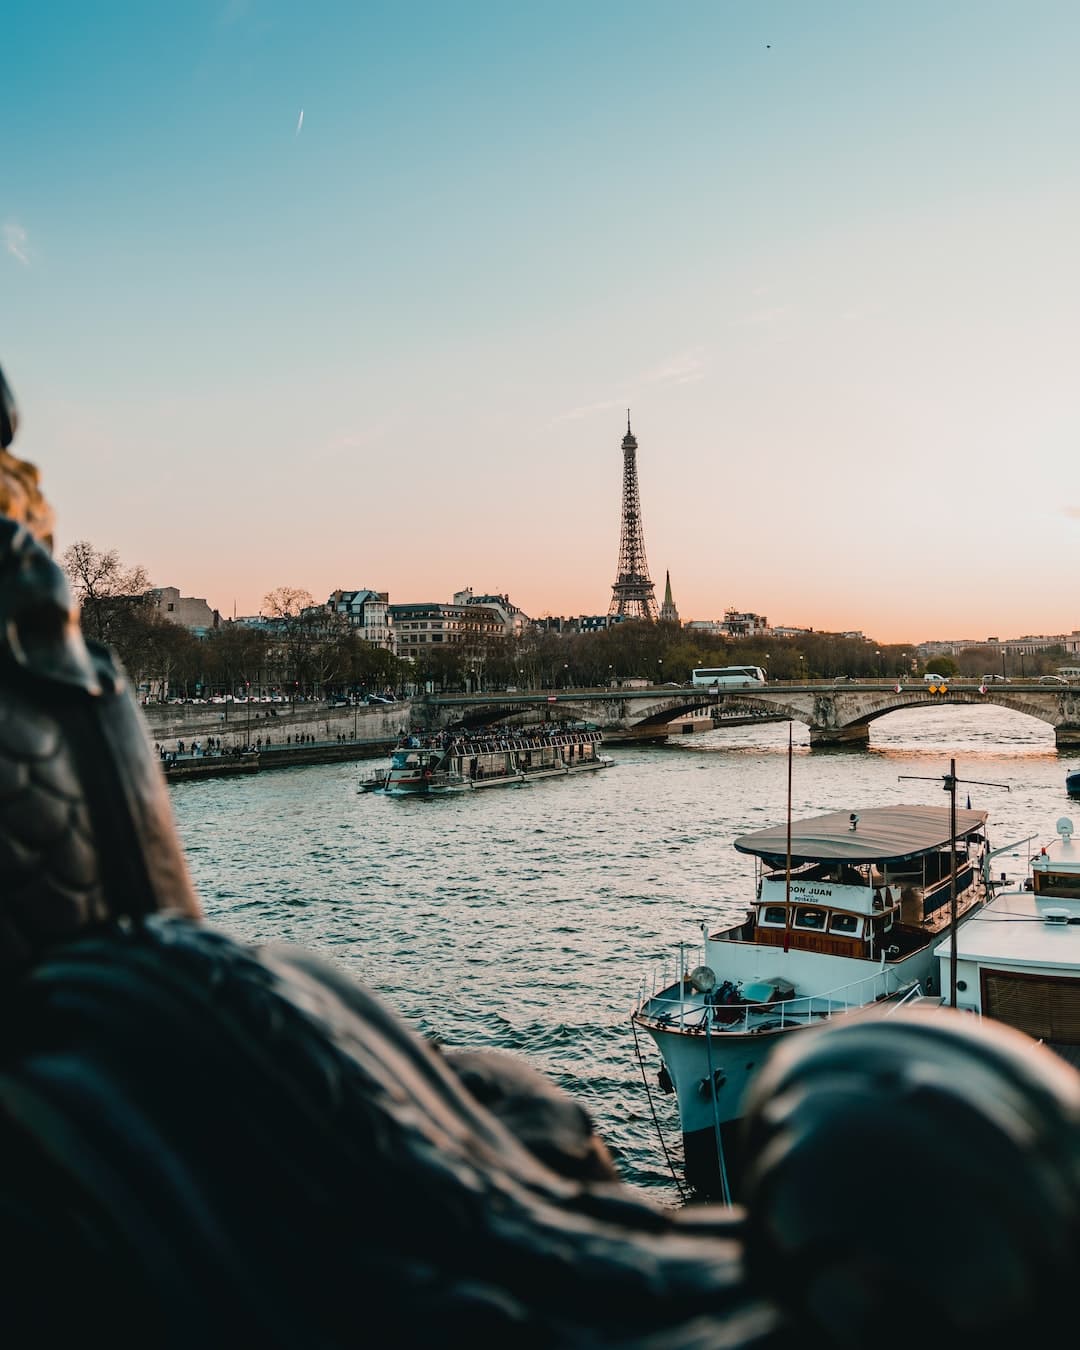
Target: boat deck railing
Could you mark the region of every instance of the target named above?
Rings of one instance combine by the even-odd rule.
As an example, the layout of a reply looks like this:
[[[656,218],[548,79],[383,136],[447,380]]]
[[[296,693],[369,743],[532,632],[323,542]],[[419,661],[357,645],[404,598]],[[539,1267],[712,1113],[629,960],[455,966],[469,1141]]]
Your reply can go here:
[[[779,1029],[824,1020],[891,997],[902,990],[906,982],[901,972],[886,966],[859,980],[823,993],[750,1004],[715,1002],[712,995],[695,993],[689,1001],[684,991],[670,995],[666,992],[650,995],[641,994],[633,1015],[643,1021],[659,1027],[672,1027],[691,1032],[702,1032],[708,1027],[715,1035]],[[920,989],[916,983],[904,995],[905,999]]]
[[[600,746],[604,737],[600,730],[581,728],[556,731],[513,731],[480,733],[452,734],[446,732],[423,736],[410,735],[403,738],[394,749],[411,749],[443,752],[458,755],[487,754],[513,750],[540,750],[563,747]]]

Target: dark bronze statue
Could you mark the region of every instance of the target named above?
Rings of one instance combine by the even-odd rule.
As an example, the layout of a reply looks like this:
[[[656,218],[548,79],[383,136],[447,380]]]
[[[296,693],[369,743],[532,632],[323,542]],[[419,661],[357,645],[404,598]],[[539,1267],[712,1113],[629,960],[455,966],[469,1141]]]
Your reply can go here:
[[[511,1056],[440,1052],[411,1033],[372,993],[299,949],[245,946],[203,924],[173,827],[167,796],[132,694],[110,653],[83,640],[66,582],[49,555],[50,513],[32,494],[10,493],[0,528],[0,1207],[5,1328],[15,1344],[222,1348],[448,1344],[674,1348],[1008,1346],[1044,1335],[1067,1307],[1080,1240],[1080,1078],[1020,1034],[939,1012],[815,1031],[775,1056],[753,1090],[745,1124],[743,1193],[736,1208],[663,1209],[622,1184],[585,1111]],[[15,409],[0,383],[0,434],[10,443]]]

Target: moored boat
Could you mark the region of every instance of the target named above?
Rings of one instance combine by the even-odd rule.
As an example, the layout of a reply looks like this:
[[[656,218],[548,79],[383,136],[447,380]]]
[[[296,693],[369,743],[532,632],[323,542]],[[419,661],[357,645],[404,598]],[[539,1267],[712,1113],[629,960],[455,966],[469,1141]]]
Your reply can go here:
[[[661,1055],[660,1086],[677,1097],[687,1182],[700,1197],[729,1200],[737,1169],[737,1128],[746,1087],[776,1046],[790,1036],[835,1019],[871,1015],[926,995],[938,970],[933,948],[949,925],[954,905],[958,916],[973,912],[985,899],[986,812],[908,805],[834,812],[737,837],[734,848],[755,858],[756,883],[752,905],[735,924],[713,931],[703,923],[701,962],[690,959],[683,943],[675,979],[650,993],[642,990],[631,1021],[653,1039]]]
[[[385,785],[386,792],[399,795],[448,793],[527,783],[541,779],[588,772],[610,766],[614,761],[601,753],[602,732],[581,726],[558,725],[541,728],[446,732],[430,736],[408,736],[393,751]]]
[[[1071,818],[1061,817],[1056,824],[1056,838],[1029,854],[1026,878],[1015,884],[999,883],[985,905],[958,925],[955,939],[950,935],[935,949],[941,968],[941,990],[950,992],[953,941],[956,946],[956,1007],[1016,1027],[1080,1068],[1080,852]]]
[[[1070,770],[1066,775],[1066,790],[1069,796],[1073,797],[1080,798],[1080,769]]]

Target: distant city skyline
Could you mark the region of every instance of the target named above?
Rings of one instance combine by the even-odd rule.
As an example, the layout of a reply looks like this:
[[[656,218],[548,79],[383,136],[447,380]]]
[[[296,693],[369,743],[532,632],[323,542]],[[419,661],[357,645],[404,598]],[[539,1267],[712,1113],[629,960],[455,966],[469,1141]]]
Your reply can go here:
[[[854,629],[820,629],[810,625],[773,624],[770,620],[767,628],[735,634],[740,637],[777,638],[796,638],[802,633],[826,633],[834,635],[863,635],[868,642],[879,642],[883,645],[909,645],[923,650],[924,654],[951,653],[970,647],[991,646],[1010,647],[1033,643],[1027,650],[1038,650],[1038,644],[1053,638],[1068,639],[1068,651],[1074,651],[1080,643],[1080,627],[1051,633],[1021,632],[1002,635],[996,633],[980,636],[967,634],[958,636],[931,635],[893,640],[882,639],[873,634]],[[702,625],[723,622],[723,614],[707,620],[702,618],[683,620],[675,607],[668,576],[665,587],[665,605],[661,607],[660,621],[674,622],[687,630],[687,634],[706,640],[709,635]],[[597,632],[604,622],[624,622],[628,620],[613,618],[602,611],[531,614],[521,610],[525,620],[538,622],[548,618],[572,621],[584,618],[595,618],[598,622]],[[450,597],[442,596],[412,597],[395,600],[385,593],[385,605],[391,608],[396,605],[444,605],[465,603],[464,597],[472,587]],[[216,611],[222,620],[248,621],[264,618],[265,605],[247,612],[227,613],[210,604],[209,608]],[[345,588],[335,588],[325,597],[312,593],[313,605],[322,608],[344,595],[355,593]],[[502,602],[499,607],[505,609],[505,601],[518,610],[511,596],[479,592],[469,603],[484,604],[492,597]],[[185,605],[207,605],[206,597],[181,597]],[[171,586],[165,600],[181,601],[180,593],[173,595]],[[671,612],[664,614],[670,596]],[[751,617],[743,612],[738,618]]]
[[[1080,412],[1074,358],[1080,346],[1079,187],[1072,173],[1080,9],[1066,2],[811,6],[787,0],[750,7],[691,0],[671,11],[640,0],[595,0],[536,11],[491,3],[295,7],[278,0],[201,0],[176,8],[14,1],[5,14],[5,156],[0,188],[0,356],[23,412],[17,451],[38,465],[57,517],[56,552],[82,538],[227,613],[254,613],[272,588],[374,587],[402,600],[444,599],[464,587],[507,594],[530,615],[606,613],[618,562],[624,409],[632,407],[643,529],[654,584],[668,576],[681,618],[719,619],[727,607],[768,615],[773,624],[862,631],[880,642],[1069,631],[1080,625],[1074,580],[1080,544]]]

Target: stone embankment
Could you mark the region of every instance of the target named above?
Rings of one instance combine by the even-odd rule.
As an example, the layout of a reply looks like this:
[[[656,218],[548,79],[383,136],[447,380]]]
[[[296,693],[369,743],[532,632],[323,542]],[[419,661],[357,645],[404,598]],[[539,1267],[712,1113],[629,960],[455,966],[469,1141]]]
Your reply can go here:
[[[169,782],[259,772],[271,768],[353,761],[387,754],[410,724],[411,704],[403,703],[332,708],[316,703],[269,705],[228,705],[227,714],[221,705],[152,705],[142,708],[151,740],[170,757],[162,765]],[[219,753],[191,755],[193,741],[204,751],[211,737],[220,749]]]
[[[173,752],[181,739],[187,748],[194,739],[205,745],[207,737],[216,738],[226,752],[245,749],[258,741],[275,747],[296,744],[297,739],[314,738],[315,742],[336,742],[339,734],[359,746],[381,747],[392,744],[410,726],[412,711],[409,701],[391,704],[332,708],[320,703],[268,705],[216,705],[212,704],[150,705],[142,709],[152,740]]]

